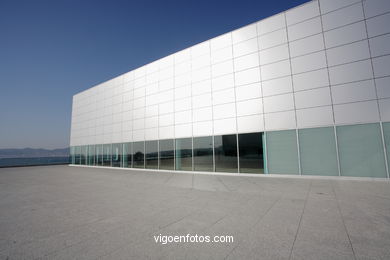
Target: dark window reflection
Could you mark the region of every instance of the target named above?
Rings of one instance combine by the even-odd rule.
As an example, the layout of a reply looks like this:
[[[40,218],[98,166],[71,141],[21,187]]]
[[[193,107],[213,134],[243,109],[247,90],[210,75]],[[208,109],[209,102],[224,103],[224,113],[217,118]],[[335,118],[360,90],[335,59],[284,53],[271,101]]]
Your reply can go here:
[[[215,136],[214,140],[215,154],[215,171],[220,172],[238,172],[237,159],[237,148],[236,135],[226,135],[222,136]]]
[[[176,165],[175,169],[178,170],[191,171],[192,169],[192,139],[190,138],[184,138],[182,139],[177,139],[175,143],[176,143]]]
[[[76,146],[75,149],[75,164],[80,164],[81,148],[80,146]]]
[[[97,145],[96,144],[95,151],[96,157],[95,162],[96,160],[96,165],[101,165],[99,166],[103,165],[103,145],[99,145],[101,144]]]
[[[158,169],[158,141],[148,141],[145,143],[146,149],[146,168],[153,169]]]
[[[95,145],[89,145],[88,150],[88,165],[95,165]]]
[[[263,152],[262,137],[262,133],[251,133],[247,134],[238,134],[239,152],[240,168],[240,172],[247,173],[263,173]]]
[[[144,142],[137,142],[133,143],[133,167],[136,168],[144,168],[145,166],[144,146]]]
[[[81,153],[80,160],[81,160],[80,164],[85,165],[87,164],[88,148],[88,146],[81,146]]]
[[[112,145],[112,166],[115,167],[121,167],[122,157],[122,144],[118,143]]]
[[[159,155],[160,161],[160,165],[159,169],[170,170],[174,170],[174,140],[172,139],[168,140],[160,140],[159,143],[159,151],[160,149]]]
[[[132,166],[132,143],[124,143],[123,146],[123,167],[131,168]]]
[[[212,137],[196,137],[193,139],[194,153],[194,170],[197,171],[213,171],[213,148]]]
[[[103,153],[103,165],[106,166],[111,166],[111,152],[112,154],[111,147],[112,147],[111,144],[104,144],[103,149],[104,150]]]

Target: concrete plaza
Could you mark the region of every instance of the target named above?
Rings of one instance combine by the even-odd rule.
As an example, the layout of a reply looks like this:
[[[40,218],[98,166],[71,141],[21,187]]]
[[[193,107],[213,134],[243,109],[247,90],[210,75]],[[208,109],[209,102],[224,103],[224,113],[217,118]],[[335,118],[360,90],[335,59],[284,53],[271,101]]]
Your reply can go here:
[[[317,178],[251,177],[162,172],[59,166],[0,168],[0,259],[216,259],[390,259],[390,183],[386,180],[353,180]],[[163,235],[229,235],[234,237],[234,243],[169,243],[165,245],[155,242],[154,236]]]

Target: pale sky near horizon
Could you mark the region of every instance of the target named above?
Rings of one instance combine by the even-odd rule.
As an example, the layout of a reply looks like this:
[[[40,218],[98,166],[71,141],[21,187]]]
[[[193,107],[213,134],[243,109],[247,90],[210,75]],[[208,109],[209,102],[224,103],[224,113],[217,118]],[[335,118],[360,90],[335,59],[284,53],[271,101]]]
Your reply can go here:
[[[72,95],[116,76],[195,44],[254,22],[303,3],[308,0],[275,0],[271,1],[247,0],[225,1],[201,0],[181,1],[177,0],[155,1],[146,0],[132,1],[119,0],[91,1],[59,0],[41,1],[0,0],[0,148],[61,148],[69,146]]]

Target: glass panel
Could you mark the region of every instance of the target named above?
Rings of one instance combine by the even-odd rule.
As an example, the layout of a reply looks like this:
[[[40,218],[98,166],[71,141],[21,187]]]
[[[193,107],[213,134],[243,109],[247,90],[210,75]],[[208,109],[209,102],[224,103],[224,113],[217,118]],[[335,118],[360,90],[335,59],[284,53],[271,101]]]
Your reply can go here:
[[[71,158],[71,164],[75,164],[75,147],[73,146],[71,147],[70,148],[70,158],[71,156],[70,160]]]
[[[239,152],[240,172],[245,173],[264,173],[263,166],[263,150],[262,137],[262,133],[251,133],[247,134],[238,134]]]
[[[299,174],[298,157],[296,131],[294,130],[286,130],[284,131],[267,132],[266,136],[267,144],[267,160],[269,173],[274,174]]]
[[[103,165],[106,166],[111,166],[111,146],[112,148],[111,144],[104,144],[103,149],[104,149],[103,160]]]
[[[95,158],[96,162],[96,165],[102,166],[103,164],[103,145],[100,144],[95,146],[96,160]]]
[[[80,161],[81,153],[81,148],[80,146],[76,146],[75,149],[75,164],[80,164],[81,160]]]
[[[146,147],[146,168],[151,169],[158,169],[158,141],[146,141],[145,145]]]
[[[89,145],[88,148],[88,165],[95,165],[95,145]]]
[[[213,143],[211,135],[210,137],[197,137],[193,138],[194,154],[194,170],[197,171],[213,171]]]
[[[361,124],[363,125],[341,126],[336,127],[337,133],[341,174],[344,176],[369,177],[387,177],[385,167],[384,154],[381,135],[380,126],[379,124]]]
[[[192,139],[190,138],[181,138],[183,139],[178,139],[175,141],[176,145],[176,151],[175,155],[176,161],[175,160],[176,165],[175,169],[177,170],[190,171],[192,170]]]
[[[81,160],[80,164],[85,165],[87,164],[88,148],[88,146],[82,146],[81,149],[81,156],[80,160]]]
[[[160,140],[159,142],[159,146],[160,154],[159,152],[160,161],[160,165],[159,169],[170,170],[174,170],[174,140],[172,139],[168,140]]]
[[[220,172],[238,172],[237,149],[237,142],[236,135],[226,135],[222,136],[214,136],[215,158],[215,171]]]
[[[115,143],[117,144],[112,144],[112,166],[115,167],[121,167],[122,157],[122,144],[120,143]]]
[[[300,154],[301,166],[302,174],[307,175],[315,175],[338,176],[337,158],[336,151],[336,145],[333,127],[326,127],[322,128],[302,129],[298,131],[299,136],[300,148]]]
[[[123,167],[130,168],[132,167],[132,143],[124,143],[123,146]]]
[[[387,158],[388,164],[389,169],[390,167],[390,122],[386,123],[383,123],[384,140],[385,142]]]
[[[144,157],[144,142],[137,142],[133,143],[133,167],[136,168],[144,168],[145,166]]]

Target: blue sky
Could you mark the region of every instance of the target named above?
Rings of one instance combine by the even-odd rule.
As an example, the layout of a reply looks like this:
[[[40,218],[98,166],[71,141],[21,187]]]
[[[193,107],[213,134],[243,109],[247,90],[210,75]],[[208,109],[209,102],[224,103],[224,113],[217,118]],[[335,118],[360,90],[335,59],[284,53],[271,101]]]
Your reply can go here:
[[[224,1],[202,0],[181,1],[173,0],[155,1],[143,0],[137,1],[107,0],[103,1],[65,0],[35,1],[0,0],[0,148],[60,148],[69,146],[71,111],[71,101],[74,94],[121,74],[195,44],[280,12],[305,2],[308,0],[275,0],[271,1],[249,0]]]

